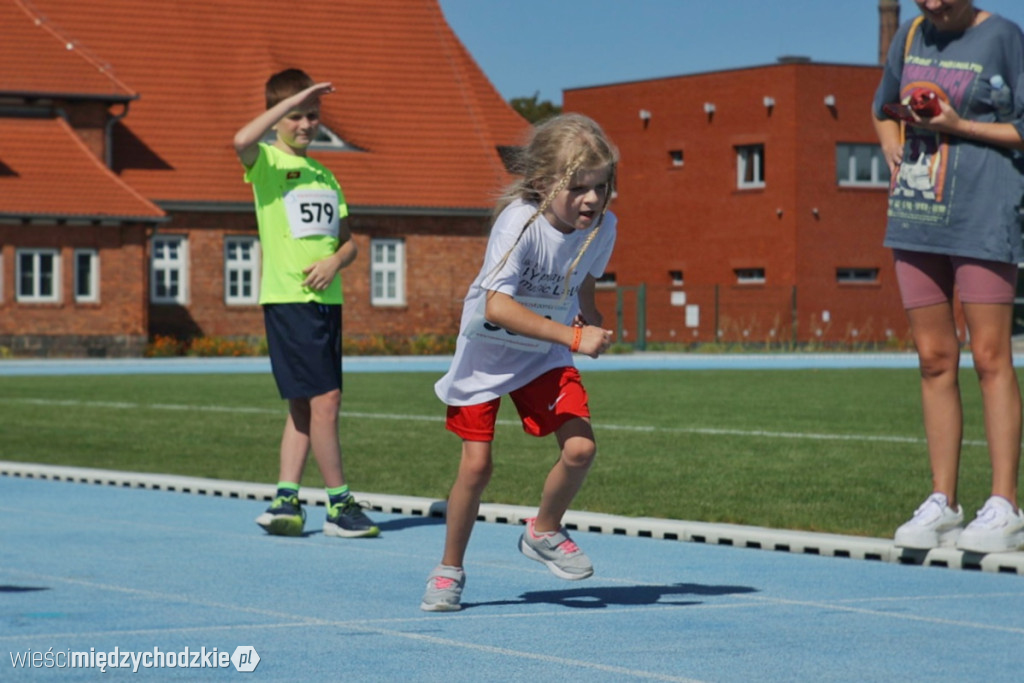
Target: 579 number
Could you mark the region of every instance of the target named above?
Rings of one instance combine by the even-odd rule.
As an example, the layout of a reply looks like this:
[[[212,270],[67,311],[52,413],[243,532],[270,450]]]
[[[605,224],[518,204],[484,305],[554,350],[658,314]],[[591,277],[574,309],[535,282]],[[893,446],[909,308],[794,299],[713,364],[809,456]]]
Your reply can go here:
[[[304,223],[328,224],[333,222],[334,214],[334,208],[330,203],[304,202],[299,205],[301,218]]]

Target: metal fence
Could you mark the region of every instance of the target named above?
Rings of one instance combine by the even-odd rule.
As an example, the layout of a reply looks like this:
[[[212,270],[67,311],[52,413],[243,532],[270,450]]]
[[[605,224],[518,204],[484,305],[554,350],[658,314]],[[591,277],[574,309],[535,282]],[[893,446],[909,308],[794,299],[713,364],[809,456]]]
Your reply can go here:
[[[793,348],[816,344],[849,348],[875,346],[903,348],[909,345],[909,335],[902,312],[889,301],[891,294],[878,289],[843,292],[823,311],[802,305],[797,287],[709,285],[683,287],[640,285],[600,288],[597,293],[598,308],[605,314],[605,327],[614,327],[617,341],[643,351],[650,345],[698,345],[717,344],[772,348]],[[881,315],[880,311],[891,311],[890,316]]]

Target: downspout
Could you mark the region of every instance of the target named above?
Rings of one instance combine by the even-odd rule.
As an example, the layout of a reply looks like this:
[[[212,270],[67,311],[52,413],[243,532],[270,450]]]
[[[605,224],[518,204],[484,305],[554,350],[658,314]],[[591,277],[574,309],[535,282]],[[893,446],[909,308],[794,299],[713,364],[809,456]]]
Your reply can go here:
[[[113,143],[112,139],[113,133],[113,127],[124,118],[127,116],[130,104],[129,102],[124,102],[122,112],[117,115],[113,115],[109,118],[104,127],[104,162],[108,169],[113,169]]]

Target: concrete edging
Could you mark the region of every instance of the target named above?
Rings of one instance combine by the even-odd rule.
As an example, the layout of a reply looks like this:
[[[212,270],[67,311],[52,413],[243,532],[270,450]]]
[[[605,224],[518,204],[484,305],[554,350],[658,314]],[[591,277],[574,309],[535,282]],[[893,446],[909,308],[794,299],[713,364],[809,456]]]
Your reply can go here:
[[[765,550],[926,566],[1024,575],[1024,552],[980,554],[945,548],[923,551],[896,548],[891,539],[851,536],[738,525],[641,517],[635,518],[599,513],[570,510],[563,519],[567,528],[574,530]],[[0,476],[139,488],[254,500],[271,500],[276,492],[274,485],[192,477],[0,461]],[[443,518],[447,506],[444,500],[385,494],[354,492],[355,496],[373,509],[384,513]],[[497,504],[482,504],[479,516],[480,521],[517,525],[536,514],[535,508]],[[326,505],[326,492],[317,488],[302,491],[300,498],[305,505]]]

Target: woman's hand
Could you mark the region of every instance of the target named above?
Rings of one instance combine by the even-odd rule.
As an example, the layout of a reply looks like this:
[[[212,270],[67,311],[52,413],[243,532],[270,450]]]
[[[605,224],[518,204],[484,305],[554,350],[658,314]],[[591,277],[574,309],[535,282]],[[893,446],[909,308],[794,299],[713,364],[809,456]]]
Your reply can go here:
[[[915,111],[913,114],[913,121],[908,122],[908,124],[928,130],[933,130],[937,132],[960,135],[963,121],[955,109],[944,100],[938,98],[938,102],[941,110],[939,114],[933,117],[921,117]]]

